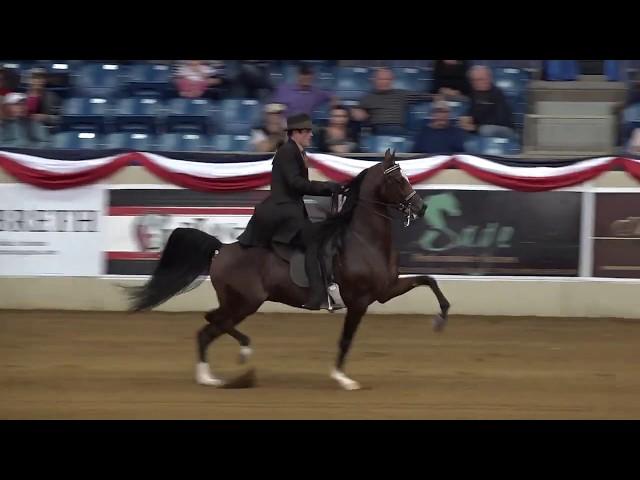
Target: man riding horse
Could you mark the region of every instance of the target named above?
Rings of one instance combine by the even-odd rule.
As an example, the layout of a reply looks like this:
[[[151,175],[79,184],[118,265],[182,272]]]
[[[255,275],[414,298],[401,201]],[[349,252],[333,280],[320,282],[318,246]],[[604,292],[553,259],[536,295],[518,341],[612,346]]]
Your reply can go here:
[[[318,310],[322,308],[329,309],[326,286],[319,261],[321,246],[305,207],[303,199],[304,195],[327,196],[340,192],[342,188],[340,184],[333,182],[310,181],[306,160],[305,148],[311,145],[313,124],[310,117],[305,114],[291,115],[287,120],[287,129],[288,139],[276,152],[273,161],[270,195],[263,202],[256,206],[254,214],[238,241],[244,247],[261,247],[270,249],[273,243],[277,243],[299,247],[305,249],[305,267],[309,279],[310,293],[308,300],[302,307],[311,310]]]

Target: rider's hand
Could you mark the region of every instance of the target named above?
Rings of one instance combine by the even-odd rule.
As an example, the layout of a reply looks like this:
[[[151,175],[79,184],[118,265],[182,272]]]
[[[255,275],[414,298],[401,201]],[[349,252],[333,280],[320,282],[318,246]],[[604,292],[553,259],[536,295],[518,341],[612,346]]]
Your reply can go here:
[[[327,182],[328,186],[329,189],[332,194],[341,193],[343,189],[343,187],[340,183],[332,182]]]

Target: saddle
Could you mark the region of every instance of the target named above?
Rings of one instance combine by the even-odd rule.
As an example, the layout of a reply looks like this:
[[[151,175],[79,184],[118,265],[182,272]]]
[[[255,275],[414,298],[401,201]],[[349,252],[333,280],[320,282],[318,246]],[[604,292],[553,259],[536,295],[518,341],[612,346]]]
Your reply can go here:
[[[274,253],[280,258],[289,264],[289,271],[291,280],[298,286],[305,288],[309,287],[309,282],[305,266],[305,251],[301,248],[290,245],[278,243],[272,243],[271,247]],[[334,279],[333,266],[333,260],[338,251],[335,239],[332,239],[323,246],[321,255],[322,263],[321,268],[324,273],[327,283],[333,283]]]
[[[306,272],[305,261],[305,251],[300,247],[274,242],[271,245],[272,251],[280,258],[289,264],[289,272],[292,282],[299,287],[308,288],[309,284],[308,276]],[[334,270],[333,266],[334,260],[339,251],[341,240],[338,235],[333,235],[332,237],[324,241],[321,247],[321,268],[325,280],[325,284],[334,286],[335,282]],[[337,213],[339,209],[339,203],[338,196],[336,195],[332,198],[330,215]],[[337,288],[329,290],[336,293],[331,294],[333,303],[342,304],[339,292]]]

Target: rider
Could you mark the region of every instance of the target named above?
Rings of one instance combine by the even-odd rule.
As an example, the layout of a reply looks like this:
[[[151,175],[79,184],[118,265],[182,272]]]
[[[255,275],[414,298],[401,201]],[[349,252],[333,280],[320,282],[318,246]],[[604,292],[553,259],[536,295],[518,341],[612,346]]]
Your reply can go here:
[[[273,160],[270,195],[260,204],[256,206],[254,214],[243,233],[237,239],[242,246],[258,246],[270,249],[272,242],[298,246],[305,249],[305,264],[310,286],[310,297],[302,307],[312,310],[327,308],[327,295],[319,262],[319,248],[317,236],[313,234],[313,223],[309,220],[303,199],[303,195],[328,196],[341,191],[341,185],[333,182],[309,181],[305,148],[311,145],[313,127],[311,118],[306,114],[297,114],[287,118],[287,129],[288,140],[278,148]]]

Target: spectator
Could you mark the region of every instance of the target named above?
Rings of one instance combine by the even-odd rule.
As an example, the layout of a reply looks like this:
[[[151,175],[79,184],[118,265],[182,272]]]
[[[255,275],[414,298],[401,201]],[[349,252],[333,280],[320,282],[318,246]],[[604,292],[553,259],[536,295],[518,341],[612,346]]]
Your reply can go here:
[[[501,90],[493,84],[492,74],[490,68],[483,66],[474,66],[470,71],[470,75],[472,89],[471,94],[471,104],[469,112],[469,116],[461,117],[460,122],[461,127],[470,132],[475,132],[483,136],[514,137],[513,120],[511,110],[505,96]]]
[[[213,61],[208,64],[201,60],[180,61],[177,69],[175,83],[178,92],[181,97],[190,98],[199,98],[205,96],[210,96],[217,99],[221,97],[225,86],[224,73],[224,63],[221,61]]]
[[[241,96],[260,99],[261,101],[266,99],[274,89],[270,77],[270,62],[263,60],[243,60],[239,66],[239,70],[234,82],[236,87],[239,89],[238,95]]]
[[[286,120],[282,114],[284,110],[284,106],[280,104],[268,104],[265,108],[264,125],[261,127],[252,131],[250,143],[254,151],[261,152],[275,152],[281,143],[284,142],[286,136],[285,133]]]
[[[627,153],[634,155],[640,155],[640,128],[636,128],[632,131],[630,139],[627,146]]]
[[[625,106],[629,106],[640,102],[640,72],[636,72],[630,82],[629,88],[627,93],[627,97]]]
[[[632,105],[640,103],[640,73],[635,71],[635,75],[630,79],[629,86],[626,97],[624,102],[617,102],[613,107],[613,113],[617,120],[617,145],[623,145],[627,138],[630,138],[632,127],[624,122],[624,110]]]
[[[468,79],[468,70],[469,68],[468,61],[462,60],[436,60],[435,62],[433,75],[434,79],[432,90],[432,94],[438,94],[448,99],[464,97],[468,97],[471,90]]]
[[[311,116],[314,109],[327,102],[335,103],[335,97],[330,93],[313,86],[314,73],[312,69],[309,65],[303,64],[299,68],[297,82],[295,85],[289,84],[281,85],[276,92],[271,101],[273,103],[280,103],[286,105],[286,112],[287,116],[303,113]]]
[[[6,73],[4,69],[0,68],[0,121],[2,121],[4,108],[3,105],[5,96],[11,92],[7,85],[6,78]]]
[[[419,153],[440,154],[450,154],[464,152],[464,145],[465,135],[464,131],[456,126],[451,124],[449,116],[450,112],[450,108],[446,101],[438,101],[434,103],[432,111],[433,117],[429,123],[423,126],[421,130],[416,136],[414,140],[413,152]]]
[[[325,153],[347,154],[357,151],[358,145],[357,139],[355,134],[351,129],[349,112],[347,108],[341,105],[337,105],[331,108],[329,123],[327,127],[320,129],[316,137],[316,144],[319,151]]]
[[[374,134],[383,135],[403,135],[406,131],[407,112],[410,104],[422,101],[432,100],[433,96],[429,94],[421,94],[393,88],[393,72],[387,68],[381,68],[376,71],[374,79],[375,90],[362,99],[358,108],[354,109],[352,113],[354,119],[360,122],[367,122],[372,129]]]
[[[26,97],[27,113],[30,118],[44,125],[51,126],[56,125],[59,121],[60,100],[56,94],[45,89],[47,81],[46,70],[37,68],[31,70],[29,80],[29,86]]]
[[[9,86],[9,81],[7,73],[5,69],[4,68],[0,68],[0,97],[3,97],[9,93],[11,93],[11,90]]]
[[[27,96],[21,93],[11,93],[5,96],[4,103],[4,117],[2,121],[0,135],[0,144],[5,147],[26,147],[39,148],[43,147],[48,140],[48,133],[46,128],[42,123],[35,119],[29,118],[27,114]]]

